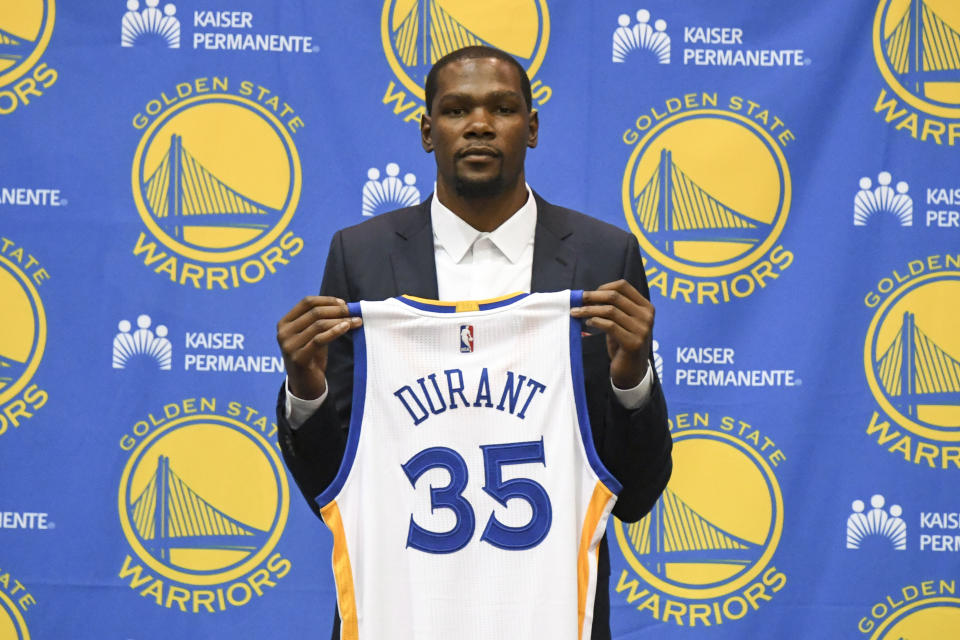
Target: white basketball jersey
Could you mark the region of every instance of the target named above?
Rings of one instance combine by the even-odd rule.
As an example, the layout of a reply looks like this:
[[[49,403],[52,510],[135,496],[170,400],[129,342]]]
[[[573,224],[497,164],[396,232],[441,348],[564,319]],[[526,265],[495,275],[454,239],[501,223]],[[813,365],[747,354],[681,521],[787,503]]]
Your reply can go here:
[[[355,331],[353,407],[346,454],[335,480],[317,499],[324,520],[334,535],[333,563],[343,639],[369,640],[589,639],[591,631],[597,566],[597,548],[620,486],[597,458],[590,431],[583,381],[580,322],[570,317],[570,307],[581,305],[582,291],[519,295],[485,302],[443,303],[407,297],[351,304],[351,313],[363,316],[363,327]]]

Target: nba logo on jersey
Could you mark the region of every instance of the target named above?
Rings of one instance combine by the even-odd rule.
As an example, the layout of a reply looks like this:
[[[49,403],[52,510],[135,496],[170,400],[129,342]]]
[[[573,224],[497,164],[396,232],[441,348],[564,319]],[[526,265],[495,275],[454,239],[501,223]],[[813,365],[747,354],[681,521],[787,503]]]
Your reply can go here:
[[[474,349],[474,329],[473,325],[460,325],[460,353],[472,353]]]

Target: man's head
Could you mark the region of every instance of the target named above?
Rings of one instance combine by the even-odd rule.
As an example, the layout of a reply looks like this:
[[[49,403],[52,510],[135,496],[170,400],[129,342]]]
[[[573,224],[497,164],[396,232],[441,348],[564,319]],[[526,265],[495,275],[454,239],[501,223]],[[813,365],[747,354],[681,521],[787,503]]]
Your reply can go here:
[[[454,193],[461,198],[489,198],[523,190],[525,150],[537,145],[538,116],[531,106],[529,79],[520,64],[506,53],[486,47],[469,47],[449,54],[437,62],[428,75],[426,92],[428,113],[420,120],[423,149],[436,155],[438,193]]]
[[[465,47],[449,53],[441,58],[433,65],[428,73],[425,83],[425,104],[427,115],[432,115],[433,102],[437,92],[437,76],[439,71],[449,64],[462,60],[482,58],[494,58],[502,60],[515,67],[521,82],[521,92],[524,98],[528,111],[532,110],[532,92],[529,78],[523,68],[517,60],[502,50],[486,46],[479,45]]]

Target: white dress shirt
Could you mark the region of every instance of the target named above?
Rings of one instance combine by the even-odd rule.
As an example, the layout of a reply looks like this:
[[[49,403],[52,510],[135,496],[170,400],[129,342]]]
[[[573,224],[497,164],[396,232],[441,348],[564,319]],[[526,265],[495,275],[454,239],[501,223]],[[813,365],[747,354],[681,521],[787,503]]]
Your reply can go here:
[[[532,278],[533,251],[537,214],[536,201],[527,185],[528,198],[522,207],[492,232],[478,231],[442,204],[434,193],[431,203],[431,222],[434,238],[434,247],[439,299],[448,301],[488,299],[515,292],[529,292]],[[315,400],[303,400],[293,395],[286,387],[286,415],[291,427],[295,429],[304,423],[326,399],[327,392]],[[649,399],[652,382],[651,365],[642,381],[635,388],[623,390],[612,385],[617,400],[627,409],[637,409]]]

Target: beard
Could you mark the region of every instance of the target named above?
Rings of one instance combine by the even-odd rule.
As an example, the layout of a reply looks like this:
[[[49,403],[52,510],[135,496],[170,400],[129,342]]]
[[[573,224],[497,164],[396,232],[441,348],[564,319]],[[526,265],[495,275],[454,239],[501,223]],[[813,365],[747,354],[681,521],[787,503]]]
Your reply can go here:
[[[504,192],[506,185],[502,173],[496,175],[488,178],[471,180],[466,179],[459,175],[455,176],[455,180],[454,187],[456,192],[460,197],[467,198],[475,198],[479,199],[492,197]]]

